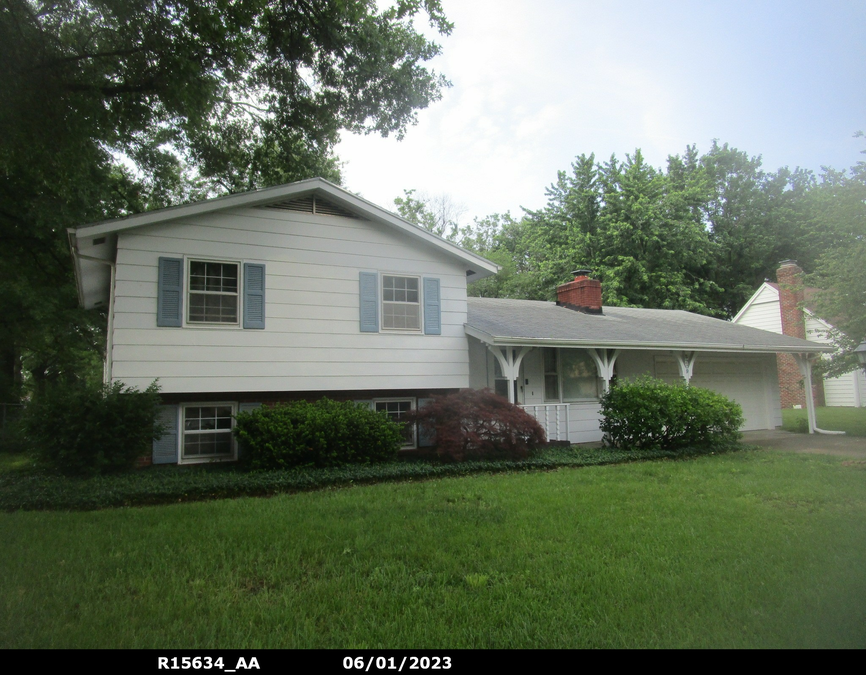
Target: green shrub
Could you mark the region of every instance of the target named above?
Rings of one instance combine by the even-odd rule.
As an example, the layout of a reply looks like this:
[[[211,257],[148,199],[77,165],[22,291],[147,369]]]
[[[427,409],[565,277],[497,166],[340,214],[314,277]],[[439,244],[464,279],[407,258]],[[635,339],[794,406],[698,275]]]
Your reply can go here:
[[[637,380],[617,383],[601,399],[603,441],[605,445],[620,448],[645,449],[673,449],[687,447],[718,447],[735,443],[740,437],[739,429],[743,422],[741,406],[725,397],[709,390],[681,385],[671,385],[653,378],[642,378]]]
[[[152,441],[161,436],[162,429],[155,427],[155,415],[160,402],[158,386],[154,383],[143,392],[117,382],[111,385],[97,386],[82,383],[68,384],[60,383],[51,385],[38,398],[27,405],[22,414],[21,425],[28,444],[40,462],[67,475],[90,475],[123,470],[131,467],[138,456],[151,453]]]
[[[252,470],[300,467],[331,467],[349,464],[382,462],[395,459],[404,440],[401,426],[379,413],[351,402],[338,402],[324,398],[315,402],[302,401],[238,413],[234,432],[239,442],[241,465]]]

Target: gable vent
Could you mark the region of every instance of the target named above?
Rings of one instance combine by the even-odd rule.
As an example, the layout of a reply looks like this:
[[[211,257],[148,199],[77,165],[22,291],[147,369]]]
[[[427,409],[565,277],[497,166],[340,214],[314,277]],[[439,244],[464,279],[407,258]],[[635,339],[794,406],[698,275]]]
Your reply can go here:
[[[267,205],[265,208],[269,208],[321,215],[334,216],[358,219],[359,216],[331,202],[314,195],[308,196],[276,203]]]

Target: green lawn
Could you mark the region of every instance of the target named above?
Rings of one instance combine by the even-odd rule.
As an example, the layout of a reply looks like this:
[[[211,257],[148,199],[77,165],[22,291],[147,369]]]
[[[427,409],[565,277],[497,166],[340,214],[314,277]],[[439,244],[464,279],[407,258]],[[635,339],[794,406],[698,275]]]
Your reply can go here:
[[[750,451],[692,459],[383,484],[277,496],[83,512],[0,512],[0,647],[247,648],[270,647],[408,648],[765,647],[866,647],[866,464],[840,458]]]
[[[817,425],[820,429],[845,431],[848,435],[859,436],[866,436],[866,408],[840,407],[817,407],[816,412]],[[806,433],[807,427],[806,409],[782,409],[783,429],[788,431]]]

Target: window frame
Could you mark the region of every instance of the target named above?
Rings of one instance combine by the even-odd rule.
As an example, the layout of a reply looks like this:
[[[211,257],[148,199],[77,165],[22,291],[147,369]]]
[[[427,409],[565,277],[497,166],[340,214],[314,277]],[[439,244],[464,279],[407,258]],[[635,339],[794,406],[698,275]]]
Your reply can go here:
[[[408,402],[410,411],[417,410],[417,399],[410,397],[390,397],[386,398],[380,398],[372,399],[372,408],[375,412],[379,412],[378,404],[383,403],[395,403]],[[403,445],[398,449],[403,450],[413,450],[418,448],[418,431],[416,423],[406,424],[411,428],[412,434],[412,442]]]
[[[378,291],[379,295],[380,319],[380,330],[384,332],[389,332],[415,334],[423,334],[424,330],[423,303],[423,284],[421,276],[401,273],[379,272],[380,279]],[[415,303],[405,301],[385,300],[385,279],[389,277],[394,278],[414,279],[416,284],[418,299]],[[386,303],[393,305],[408,306],[414,306],[417,308],[418,323],[418,328],[392,327],[386,326],[386,313],[385,311]]]
[[[564,398],[564,386],[563,365],[562,352],[566,349],[558,347],[544,347],[543,350],[554,350],[556,361],[556,373],[547,371],[544,352],[542,352],[542,374],[545,379],[544,386],[544,401],[547,403],[572,403],[595,402],[599,401],[601,397],[601,393],[600,378],[597,365],[586,349],[575,349],[572,351],[579,351],[585,353],[595,371],[595,376],[596,394],[594,397],[572,398]],[[547,376],[555,374],[557,381],[558,399],[553,399],[547,397]]]
[[[220,328],[243,328],[243,281],[244,261],[238,260],[209,258],[197,256],[184,256],[185,269],[184,290],[185,309],[183,327]],[[194,263],[235,265],[237,269],[237,288],[235,294],[237,300],[235,321],[231,322],[213,321],[194,321],[190,319],[192,308],[191,294],[214,295],[232,295],[231,293],[221,292],[192,290],[192,268]]]
[[[206,401],[202,402],[189,402],[180,404],[180,411],[178,428],[178,464],[192,464],[231,461],[236,461],[238,456],[238,449],[236,440],[233,433],[238,409],[238,403],[233,401]],[[203,408],[205,407],[229,407],[231,423],[229,431],[231,435],[231,453],[227,455],[213,455],[185,457],[184,453],[186,442],[186,411],[190,408]],[[225,433],[225,430],[213,430],[214,434],[221,432]],[[189,433],[202,433],[201,429]]]

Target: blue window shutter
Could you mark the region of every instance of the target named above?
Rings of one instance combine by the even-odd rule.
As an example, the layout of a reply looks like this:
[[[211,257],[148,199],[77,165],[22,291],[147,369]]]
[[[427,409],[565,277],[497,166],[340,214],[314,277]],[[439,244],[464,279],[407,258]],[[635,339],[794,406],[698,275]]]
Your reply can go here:
[[[378,304],[378,274],[375,272],[360,272],[360,332],[379,332]]]
[[[152,459],[153,464],[178,463],[178,429],[179,405],[165,405],[159,407],[156,416],[156,423],[163,427],[163,436],[158,440],[153,441],[152,450],[153,450]]]
[[[243,325],[244,329],[265,329],[265,264],[244,263],[244,292]]]
[[[157,326],[172,327],[182,327],[183,309],[183,259],[160,257],[158,273],[158,293]]]
[[[424,324],[425,334],[432,335],[441,335],[441,311],[440,288],[440,280],[437,278],[424,278],[423,282],[424,286]]]
[[[418,447],[430,447],[435,445],[435,432],[431,430],[429,431],[420,425],[418,427]],[[433,402],[433,398],[418,398],[418,410]]]

